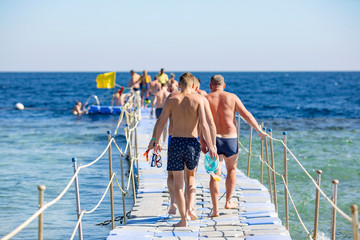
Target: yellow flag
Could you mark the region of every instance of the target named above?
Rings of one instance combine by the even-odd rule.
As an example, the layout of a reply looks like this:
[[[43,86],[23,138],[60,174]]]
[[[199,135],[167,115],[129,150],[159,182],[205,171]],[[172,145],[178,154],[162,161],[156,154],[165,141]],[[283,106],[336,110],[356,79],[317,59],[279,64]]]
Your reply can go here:
[[[107,72],[109,73],[99,74],[96,79],[97,84],[97,88],[114,88],[115,86],[115,80],[116,72]]]

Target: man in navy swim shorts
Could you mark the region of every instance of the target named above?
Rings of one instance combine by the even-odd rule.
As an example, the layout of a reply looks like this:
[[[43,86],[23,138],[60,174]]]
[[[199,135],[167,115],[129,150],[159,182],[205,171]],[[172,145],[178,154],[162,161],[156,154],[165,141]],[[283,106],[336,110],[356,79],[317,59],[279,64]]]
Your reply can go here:
[[[176,201],[181,218],[180,222],[173,225],[176,227],[187,227],[187,215],[191,214],[186,206],[183,192],[184,178],[184,168],[186,171],[185,178],[194,178],[200,154],[200,144],[198,140],[199,132],[199,127],[206,141],[209,145],[209,151],[211,157],[217,158],[217,154],[213,145],[206,119],[204,107],[204,102],[198,94],[194,92],[194,81],[195,77],[190,73],[184,73],[180,78],[180,84],[181,92],[169,96],[165,103],[161,114],[157,122],[154,153],[158,153],[161,149],[159,139],[169,116],[172,122],[172,136],[168,151],[168,161],[167,170],[174,176],[174,189]],[[189,186],[189,193],[195,197],[196,188]],[[186,182],[192,182],[194,180],[186,179]]]
[[[222,161],[224,158],[227,170],[226,187],[226,200],[225,207],[226,209],[237,208],[237,203],[231,200],[234,190],[236,182],[236,174],[238,154],[238,141],[236,121],[235,115],[237,111],[250,126],[256,130],[261,138],[267,137],[268,135],[262,131],[256,120],[252,115],[245,107],[239,98],[234,94],[224,91],[225,86],[224,79],[221,75],[215,75],[211,77],[210,86],[211,92],[206,97],[209,101],[211,110],[216,127],[217,136],[216,141],[217,154],[219,155],[219,163],[218,170],[216,174],[221,175],[221,169]],[[218,204],[219,194],[219,184],[214,179],[210,177],[210,191],[213,204],[213,211],[210,217],[215,217],[219,216],[219,208]]]

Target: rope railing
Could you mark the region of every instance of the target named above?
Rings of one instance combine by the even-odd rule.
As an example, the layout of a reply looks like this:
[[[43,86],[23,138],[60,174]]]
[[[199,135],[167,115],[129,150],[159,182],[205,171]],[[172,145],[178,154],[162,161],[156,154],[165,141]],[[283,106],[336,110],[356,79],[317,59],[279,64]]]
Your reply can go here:
[[[96,159],[85,165],[82,165],[76,168],[72,177],[66,186],[60,194],[55,198],[51,201],[43,205],[31,216],[11,232],[5,236],[0,239],[2,240],[6,240],[10,239],[17,234],[26,227],[38,217],[43,214],[45,210],[59,201],[65,194],[76,180],[78,176],[81,169],[84,169],[89,167],[96,163],[104,156],[106,152],[110,151],[113,142],[121,155],[125,156],[124,152],[120,148],[116,142],[116,141],[113,135],[109,140],[109,141],[106,147],[100,155]],[[126,116],[126,122],[127,122],[125,130],[126,145],[125,154],[131,143],[131,135],[135,130],[138,125],[140,119],[139,108],[134,105],[138,96],[134,94],[133,99],[132,104],[128,102],[124,105],[117,124],[115,131],[115,135],[117,134],[119,127],[125,116]],[[115,178],[118,187],[124,196],[128,195],[128,191],[130,187],[130,181],[134,174],[133,165],[134,167],[134,160],[138,160],[138,156],[130,158],[130,167],[129,172],[128,183],[126,191],[122,188],[120,186],[115,173],[112,174],[105,191],[100,200],[95,206],[92,210],[88,211],[79,209],[78,220],[74,230],[70,239],[72,240],[74,237],[81,224],[84,214],[90,214],[96,210],[104,200],[105,196],[112,184]],[[82,239],[82,237],[79,232],[79,238]],[[43,232],[39,229],[39,234]],[[132,123],[133,127],[129,128]]]
[[[300,167],[305,174],[309,177],[311,181],[319,192],[330,204],[336,212],[340,213],[343,217],[354,225],[355,225],[356,229],[357,230],[353,229],[354,233],[354,240],[357,235],[358,229],[360,229],[360,224],[356,221],[354,221],[354,215],[352,218],[348,215],[335,204],[324,192],[320,187],[320,182],[317,183],[305,168],[283,140],[274,138],[271,136],[267,138],[279,142],[284,146],[284,151],[289,152],[292,157]],[[316,239],[316,232],[313,238],[309,231],[306,227],[300,215],[292,197],[286,180],[284,174],[278,172],[271,166],[270,166],[268,162],[264,160],[262,155],[258,155],[251,152],[251,148],[249,145],[249,150],[245,147],[239,139],[238,142],[241,147],[251,156],[256,157],[260,160],[261,163],[266,165],[269,170],[281,178],[288,195],[294,208],[296,215],[305,231],[310,239]],[[249,168],[251,166],[248,166],[248,170]],[[250,165],[250,162],[247,163]],[[251,130],[252,132],[252,127]],[[266,145],[266,140],[265,143]],[[320,173],[321,175],[321,170]],[[336,238],[331,238],[334,239]],[[270,184],[271,187],[271,183]]]

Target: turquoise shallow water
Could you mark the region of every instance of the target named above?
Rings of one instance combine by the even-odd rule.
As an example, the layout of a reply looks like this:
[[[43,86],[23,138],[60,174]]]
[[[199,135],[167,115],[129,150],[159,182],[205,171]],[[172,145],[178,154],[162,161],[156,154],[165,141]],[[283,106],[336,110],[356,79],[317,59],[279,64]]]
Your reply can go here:
[[[332,130],[310,129],[301,130],[287,130],[287,136],[288,146],[301,163],[311,175],[316,180],[316,169],[322,170],[321,183],[321,187],[328,197],[332,198],[332,180],[337,178],[340,182],[338,188],[338,206],[346,213],[350,215],[350,205],[360,203],[360,192],[359,188],[360,174],[360,150],[358,147],[360,143],[359,137],[360,133],[359,129],[334,129]],[[313,232],[314,222],[315,196],[315,187],[309,178],[289,153],[288,156],[288,169],[289,189],[295,204],[305,225],[310,232]],[[320,208],[319,229],[323,234],[323,239],[329,238],[331,233],[331,206],[322,196],[320,199]],[[290,206],[290,232],[293,239],[306,239],[306,232],[304,231],[292,206]],[[337,235],[338,239],[352,239],[352,232],[351,223],[338,214],[337,221]],[[281,177],[276,176],[279,210],[279,214],[284,224],[285,222],[284,188]],[[276,170],[282,175],[284,171],[283,158],[283,144],[274,141],[274,157]],[[252,156],[251,163],[250,177],[260,179],[260,162],[258,158]],[[246,173],[248,156],[247,152],[241,148],[238,167]],[[243,124],[241,132],[242,140],[243,145],[248,149],[249,143],[249,128]],[[260,155],[260,141],[258,137],[254,137],[252,148],[252,153]],[[269,188],[267,169],[264,164],[263,173],[264,185]],[[273,137],[283,140],[282,131],[273,129]],[[266,126],[276,125],[277,120],[263,120]],[[349,125],[354,124],[359,124],[359,120],[347,120]],[[290,119],[288,126],[295,124]],[[270,156],[270,145],[269,147],[269,158]],[[323,121],[321,118],[316,121]],[[310,121],[304,119],[303,122]],[[339,121],[345,121],[340,118]]]
[[[85,164],[95,159],[103,150],[107,144],[107,130],[113,130],[118,118],[114,116],[72,116],[71,112],[75,98],[83,102],[92,94],[109,96],[109,91],[95,89],[95,80],[97,73],[0,73],[0,236],[7,234],[36,211],[38,198],[37,184],[46,184],[45,201],[50,201],[61,192],[73,174],[71,158],[76,156],[80,164]],[[314,177],[316,169],[323,169],[322,186],[325,192],[330,196],[332,190],[331,179],[340,179],[338,204],[347,214],[352,203],[360,203],[359,183],[360,179],[360,73],[223,73],[227,84],[227,89],[237,94],[258,120],[274,130],[274,137],[282,138],[282,131],[287,131],[289,147]],[[76,222],[76,213],[74,189],[72,185],[69,191],[59,203],[45,211],[44,239],[66,239],[70,237]],[[289,187],[295,202],[307,227],[311,232],[313,227],[315,189],[293,160],[289,157]],[[107,156],[91,167],[80,172],[80,185],[82,208],[89,210],[97,203],[106,187],[108,176],[108,167]],[[103,205],[91,215],[84,217],[84,231],[85,239],[105,239],[111,227],[94,225],[110,218],[109,197],[107,196]],[[319,228],[328,238],[330,233],[331,210],[321,197],[320,224]],[[305,235],[291,207],[290,208],[290,228],[293,239],[305,239]],[[338,239],[351,239],[351,225],[338,216]],[[35,239],[37,235],[37,223],[35,222],[12,239]],[[274,145],[276,168],[282,172],[282,148],[278,143]],[[208,91],[209,77],[215,73],[204,72],[195,74],[202,79],[202,88]],[[279,211],[283,220],[283,188],[278,177]],[[248,128],[246,124],[241,124],[241,141],[248,147]],[[259,162],[253,157],[250,177],[259,177]],[[247,155],[245,151],[240,151],[239,168],[246,172]],[[129,77],[129,73],[117,73],[117,84],[126,85]],[[118,190],[116,197],[116,216],[122,213],[120,195]],[[21,102],[30,110],[18,111],[12,109],[17,102]],[[259,138],[254,138],[253,149],[255,153],[259,152]],[[116,138],[124,148],[124,137],[120,135]],[[130,209],[132,205],[132,196],[126,200]],[[114,162],[114,168],[119,172],[119,162]]]

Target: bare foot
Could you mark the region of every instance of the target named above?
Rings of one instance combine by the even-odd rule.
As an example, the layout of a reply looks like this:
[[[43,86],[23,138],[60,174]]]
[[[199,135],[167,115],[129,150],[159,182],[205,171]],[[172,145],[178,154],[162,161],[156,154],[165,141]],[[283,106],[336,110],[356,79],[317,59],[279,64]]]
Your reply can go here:
[[[212,214],[208,217],[219,217],[220,215],[217,210],[216,212],[212,212]]]
[[[175,215],[176,214],[176,210],[177,208],[176,204],[171,204],[169,209],[168,214],[173,215]]]
[[[196,210],[193,210],[189,212],[188,215],[190,218],[190,220],[197,220],[198,218],[198,216],[193,212]]]
[[[236,202],[229,200],[231,201],[226,202],[225,207],[225,209],[232,209],[237,208],[238,204]]]
[[[186,221],[181,220],[181,221],[175,224],[173,224],[173,227],[187,227],[188,225],[187,226],[187,221],[185,220]]]

